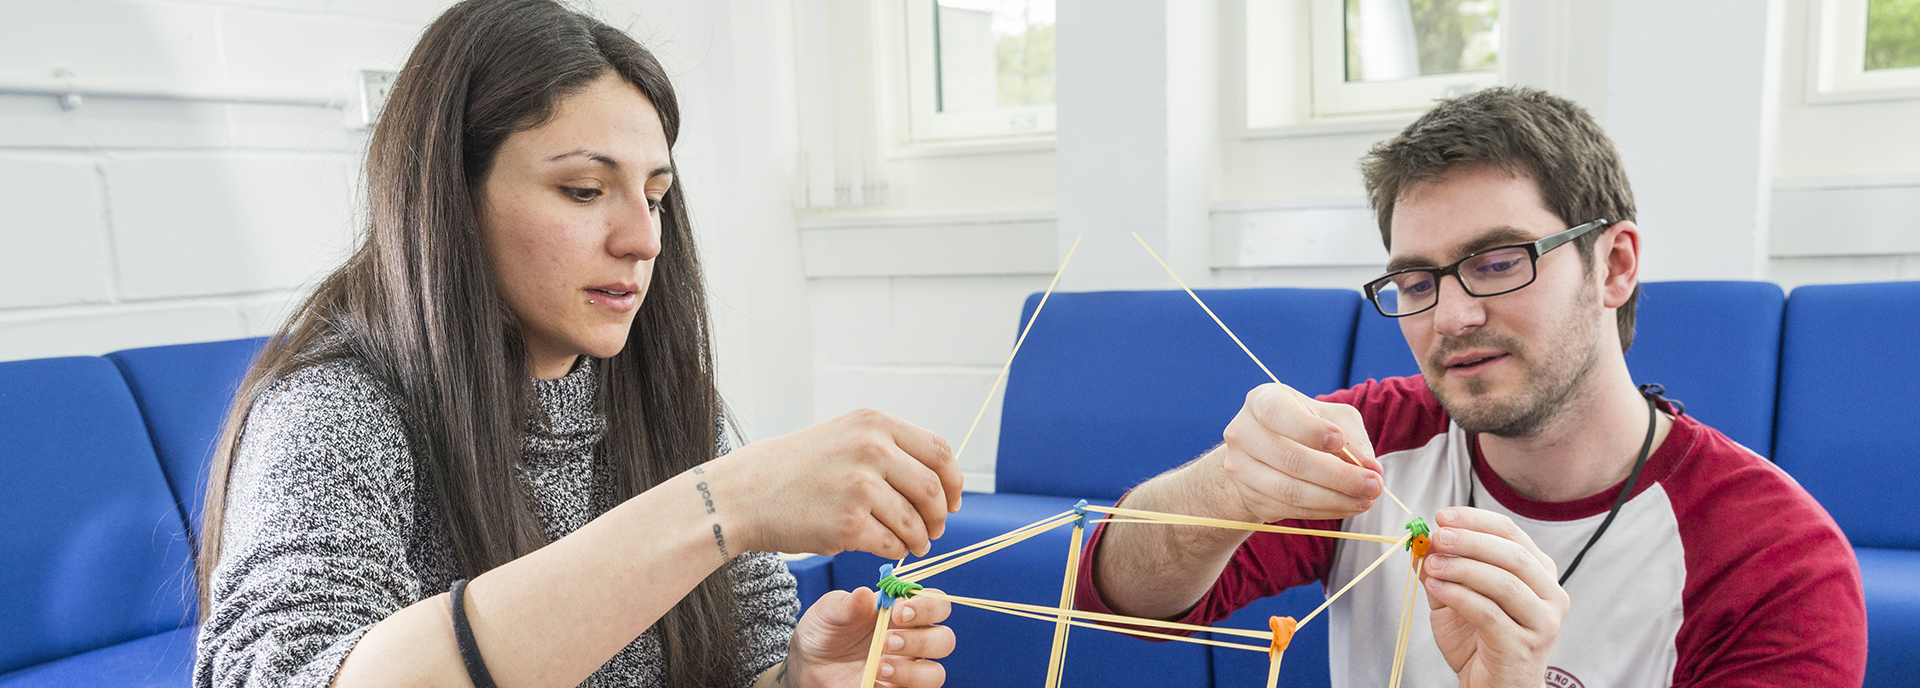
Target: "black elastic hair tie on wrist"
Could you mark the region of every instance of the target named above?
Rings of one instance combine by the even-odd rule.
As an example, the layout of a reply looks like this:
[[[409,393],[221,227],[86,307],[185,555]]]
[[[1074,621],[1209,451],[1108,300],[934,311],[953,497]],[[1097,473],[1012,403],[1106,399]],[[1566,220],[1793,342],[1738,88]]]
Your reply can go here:
[[[460,654],[468,675],[475,688],[497,688],[485,664],[478,647],[464,608],[464,595],[468,579],[459,579],[452,584],[450,592],[454,631]]]

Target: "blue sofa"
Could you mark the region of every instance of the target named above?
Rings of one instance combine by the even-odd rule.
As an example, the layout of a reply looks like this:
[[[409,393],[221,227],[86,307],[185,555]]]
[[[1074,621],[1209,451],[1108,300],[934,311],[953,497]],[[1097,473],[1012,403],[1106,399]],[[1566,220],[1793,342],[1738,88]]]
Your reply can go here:
[[[0,633],[0,686],[187,685],[194,643],[193,543],[205,470],[228,403],[261,339],[127,350],[110,355],[0,363],[0,512],[12,525],[0,546]],[[1871,640],[1867,686],[1899,686],[1920,667],[1920,536],[1903,531],[1920,507],[1881,487],[1920,473],[1920,440],[1888,431],[1920,417],[1920,282],[1802,287],[1789,298],[1771,283],[1673,282],[1645,284],[1635,345],[1627,358],[1638,382],[1660,382],[1695,415],[1788,469],[1834,514],[1857,548],[1865,578]],[[1268,379],[1182,292],[1057,293],[1047,302],[1007,381],[994,494],[969,493],[936,551],[962,546],[1069,509],[1079,498],[1109,505],[1133,485],[1211,448],[1249,389]],[[1394,321],[1380,316],[1354,292],[1342,290],[1246,289],[1202,291],[1203,297],[1282,381],[1312,395],[1369,379],[1418,373]],[[1175,643],[1150,643],[1095,631],[1074,631],[1063,685],[1156,686],[1252,686],[1265,682],[1264,655]],[[1035,685],[1044,674],[1051,625],[960,608],[951,620],[961,644],[947,663],[951,686]],[[1070,537],[1065,527],[940,575],[928,583],[964,595],[1051,605],[1057,601]],[[790,561],[806,604],[832,588],[872,587],[882,561],[864,553]],[[1326,685],[1326,625],[1313,623],[1297,637],[1281,681],[1290,686]],[[1269,615],[1301,615],[1324,599],[1311,585],[1256,603],[1223,623],[1261,629]],[[1022,325],[1037,306],[1037,294],[1023,310]]]

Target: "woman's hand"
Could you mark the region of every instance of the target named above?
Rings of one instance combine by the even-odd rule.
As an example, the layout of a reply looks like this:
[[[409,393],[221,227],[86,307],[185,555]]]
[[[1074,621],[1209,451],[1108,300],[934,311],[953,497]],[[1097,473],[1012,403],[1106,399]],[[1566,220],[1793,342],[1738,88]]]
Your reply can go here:
[[[876,594],[863,588],[852,593],[831,591],[810,607],[795,629],[785,665],[773,671],[781,677],[780,685],[793,688],[857,688],[863,672],[877,618]],[[946,600],[923,596],[897,602],[891,611],[890,628],[878,676],[880,684],[905,688],[936,688],[945,682],[945,668],[935,660],[946,657],[955,647],[955,637],[950,628],[935,625],[949,617],[951,606]]]
[[[863,408],[797,432],[750,444],[693,470],[700,503],[713,516],[715,539],[728,556],[750,551],[832,554],[859,549],[890,559],[929,552],[931,539],[942,535],[946,514],[959,510],[962,476],[947,442],[934,433],[878,411]]]

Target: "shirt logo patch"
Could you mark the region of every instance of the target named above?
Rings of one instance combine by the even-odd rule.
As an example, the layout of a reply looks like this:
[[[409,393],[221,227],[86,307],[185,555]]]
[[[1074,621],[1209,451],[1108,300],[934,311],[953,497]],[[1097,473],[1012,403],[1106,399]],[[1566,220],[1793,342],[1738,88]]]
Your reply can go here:
[[[1562,669],[1549,666],[1545,678],[1545,685],[1551,688],[1584,688],[1584,684],[1574,676]]]

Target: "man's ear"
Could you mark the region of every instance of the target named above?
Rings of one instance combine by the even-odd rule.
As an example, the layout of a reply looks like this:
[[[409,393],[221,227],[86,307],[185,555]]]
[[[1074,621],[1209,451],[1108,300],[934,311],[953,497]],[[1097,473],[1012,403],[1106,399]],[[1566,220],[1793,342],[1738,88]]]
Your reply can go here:
[[[1638,277],[1640,239],[1637,227],[1632,221],[1621,221],[1606,230],[1595,245],[1596,271],[1600,273],[1603,306],[1607,308],[1619,308],[1630,298],[1639,282]]]

